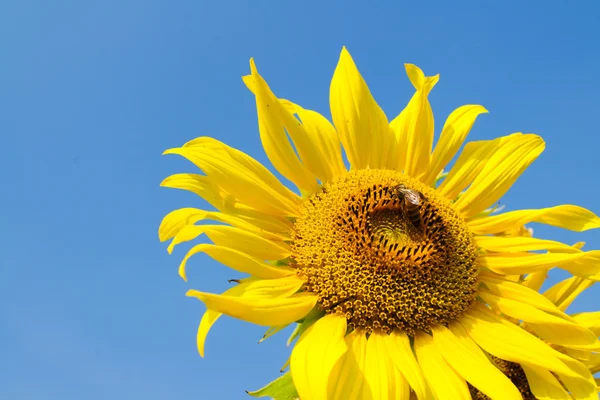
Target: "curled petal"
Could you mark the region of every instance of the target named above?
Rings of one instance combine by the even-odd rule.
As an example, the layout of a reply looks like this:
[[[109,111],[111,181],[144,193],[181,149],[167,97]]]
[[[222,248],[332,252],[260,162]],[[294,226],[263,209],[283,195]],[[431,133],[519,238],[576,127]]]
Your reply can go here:
[[[291,253],[290,246],[281,241],[275,241],[264,238],[251,232],[248,232],[238,228],[224,225],[188,225],[183,228],[173,239],[168,248],[169,253],[173,252],[174,247],[180,243],[192,240],[204,233],[217,245],[236,249],[249,255],[264,260],[279,260],[287,258]]]
[[[398,142],[398,147],[404,151],[404,155],[396,155],[399,162],[397,169],[402,171],[406,174],[419,179],[424,177],[429,168],[434,132],[434,121],[432,109],[428,99],[428,95],[439,79],[439,75],[426,77],[421,69],[412,64],[405,64],[406,72],[416,91],[406,107],[389,125],[394,132]]]
[[[494,234],[505,231],[516,226],[521,226],[533,222],[541,223],[579,232],[600,227],[600,218],[590,211],[584,208],[573,205],[558,205],[560,206],[538,209],[512,211],[497,215],[472,220],[468,222],[468,226],[473,233],[482,235],[489,234]]]
[[[545,250],[557,253],[559,252],[570,253],[579,253],[582,251],[577,248],[560,242],[529,237],[511,237],[489,236],[475,236],[475,241],[477,246],[485,250],[495,252],[506,252],[510,253],[517,252],[523,252],[541,250]]]
[[[204,357],[205,344],[208,333],[214,324],[220,317],[222,313],[209,309],[207,309],[203,315],[198,328],[197,335],[197,348],[201,357]],[[250,280],[241,283],[223,292],[223,295],[228,296],[242,296],[249,285],[254,282]]]
[[[278,234],[262,229],[258,226],[251,223],[247,220],[234,215],[218,212],[207,211],[193,208],[183,208],[171,212],[164,217],[159,228],[159,240],[164,241],[173,238],[187,225],[191,225],[203,220],[210,220],[222,222],[247,231],[252,232],[265,238],[280,241],[289,240],[289,234]]]
[[[224,144],[214,139],[206,137],[201,137],[186,143],[183,147],[166,150],[163,154],[178,154],[191,161],[207,175],[211,177],[226,193],[235,193],[236,198],[244,204],[256,209],[275,216],[294,216],[298,214],[298,206],[299,198],[282,184],[278,179],[261,164],[247,155]]]
[[[293,226],[287,218],[273,216],[253,208],[236,200],[235,196],[223,190],[216,181],[212,177],[196,174],[175,174],[166,178],[160,185],[164,187],[186,190],[194,193],[201,197],[221,212],[233,215],[246,221],[262,229],[276,233],[289,232]]]
[[[525,274],[542,270],[555,266],[565,269],[575,275],[592,279],[597,279],[596,275],[600,273],[600,250],[593,250],[593,251],[573,253],[547,253],[543,254],[529,253],[493,253],[481,255],[479,259],[482,265],[497,273],[507,275],[518,275]]]
[[[195,246],[189,250],[180,265],[179,270],[180,276],[185,280],[187,280],[185,269],[188,260],[192,256],[198,253],[206,253],[217,261],[237,271],[248,274],[255,277],[265,279],[270,279],[279,278],[296,274],[292,269],[285,267],[275,267],[247,254],[232,248],[210,244],[203,243]]]
[[[232,296],[220,295],[190,290],[186,295],[191,297],[195,297],[204,302],[207,308],[227,315],[242,320],[264,326],[272,326],[288,324],[297,321],[306,315],[314,306],[317,300],[316,296],[305,294],[298,294],[291,297],[259,298],[236,297]]]
[[[314,151],[304,127],[280,101],[272,92],[266,82],[258,72],[253,59],[250,60],[251,73],[250,77],[244,77],[244,81],[255,95],[260,136],[265,151],[276,169],[284,176],[296,184],[302,191],[310,193],[314,192],[318,186],[314,175],[304,162],[314,157]],[[288,138],[288,134],[295,147],[294,149]]]

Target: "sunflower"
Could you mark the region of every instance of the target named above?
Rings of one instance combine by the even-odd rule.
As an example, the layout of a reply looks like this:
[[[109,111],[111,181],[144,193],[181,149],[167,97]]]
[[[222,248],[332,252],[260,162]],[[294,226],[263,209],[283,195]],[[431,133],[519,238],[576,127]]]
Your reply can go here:
[[[476,118],[487,110],[479,105],[462,105],[448,116],[434,149],[434,119],[428,96],[440,76],[426,76],[416,65],[404,65],[415,92],[404,110],[390,122],[377,104],[347,50],[343,49],[330,86],[331,123],[320,114],[274,95],[251,59],[251,74],[242,79],[256,98],[260,139],[274,168],[298,188],[293,192],[257,160],[210,137],[201,137],[164,153],[181,155],[196,165],[204,174],[178,174],[168,177],[161,185],[195,192],[211,204],[217,211],[184,208],[169,213],[160,224],[159,239],[172,240],[167,250],[205,234],[212,243],[196,244],[185,256],[178,272],[186,280],[185,264],[193,254],[202,253],[247,276],[221,295],[191,290],[187,294],[200,300],[208,307],[198,328],[197,345],[202,357],[207,333],[221,314],[269,327],[266,336],[296,323],[287,380],[301,399],[467,399],[473,396],[520,400],[528,384],[513,377],[504,366],[516,366],[545,382],[553,379],[580,398],[596,398],[596,384],[588,366],[572,353],[599,351],[600,343],[590,327],[572,317],[526,283],[553,266],[585,279],[600,280],[600,251],[584,251],[574,246],[521,234],[523,225],[533,222],[579,231],[600,227],[600,217],[574,204],[498,213],[494,206],[521,174],[544,150],[544,142],[538,135],[517,133],[493,140],[468,142],[458,154]],[[458,155],[451,169],[443,170]],[[571,352],[558,351],[556,345]]]
[[[500,360],[497,364],[523,391],[523,398],[569,399],[574,398],[597,398],[589,393],[589,389],[577,386],[572,386],[570,392],[571,396],[565,390],[565,385],[552,374],[542,373],[534,367],[526,365],[521,365]],[[555,284],[544,292],[543,296],[553,304],[563,313],[582,292],[591,287],[595,281],[573,276]],[[596,347],[573,345],[562,345],[550,344],[553,348],[581,362],[588,369],[590,374],[600,373],[600,353]],[[596,337],[600,337],[600,311],[575,313],[568,316],[570,320],[591,331]],[[538,271],[523,277],[513,277],[518,281],[522,281],[523,285],[538,292],[547,277],[547,271]],[[524,329],[528,330],[527,322],[519,321],[518,324]],[[600,379],[596,378],[597,391],[600,391]],[[583,242],[573,245],[577,248],[582,248]],[[473,393],[478,396],[478,392]]]

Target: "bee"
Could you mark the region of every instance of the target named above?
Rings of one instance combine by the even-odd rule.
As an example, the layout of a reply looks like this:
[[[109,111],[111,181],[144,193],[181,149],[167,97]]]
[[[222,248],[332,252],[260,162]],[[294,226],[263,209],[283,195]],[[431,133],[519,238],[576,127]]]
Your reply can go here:
[[[408,188],[402,184],[397,186],[398,194],[400,198],[404,215],[407,220],[418,230],[422,230],[421,207],[422,202],[427,199],[421,192]]]

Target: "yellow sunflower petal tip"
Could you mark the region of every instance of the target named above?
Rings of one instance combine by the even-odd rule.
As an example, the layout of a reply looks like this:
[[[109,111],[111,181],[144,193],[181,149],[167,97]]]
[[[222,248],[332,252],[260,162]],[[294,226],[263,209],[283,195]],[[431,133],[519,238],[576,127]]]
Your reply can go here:
[[[175,242],[173,239],[169,245],[167,249],[168,254],[171,255],[175,246]]]
[[[249,61],[250,65],[251,73],[253,75],[258,73],[257,70],[257,68],[253,57],[251,57]]]
[[[478,105],[479,113],[483,114],[488,113],[489,113],[489,110],[488,110],[484,107],[480,105]]]
[[[343,62],[347,62],[353,64],[354,64],[353,58],[345,46],[343,46],[343,47],[340,54],[339,60],[340,64],[343,60]]]
[[[439,74],[429,77],[425,76],[424,72],[417,66],[409,63],[404,64],[407,76],[417,91],[421,90],[430,91],[435,85],[439,80]]]
[[[180,265],[178,272],[179,276],[186,282],[187,282],[186,267],[187,260],[185,258]]]
[[[159,186],[164,187],[166,187],[171,180],[171,177],[168,177],[164,179],[163,180],[160,184]]]
[[[242,76],[242,78],[243,82],[250,91],[254,94],[255,91],[254,86],[254,81],[252,75],[244,75],[246,76]]]
[[[195,297],[201,299],[202,295],[202,293],[196,290],[191,289],[187,291],[185,295],[188,297]]]

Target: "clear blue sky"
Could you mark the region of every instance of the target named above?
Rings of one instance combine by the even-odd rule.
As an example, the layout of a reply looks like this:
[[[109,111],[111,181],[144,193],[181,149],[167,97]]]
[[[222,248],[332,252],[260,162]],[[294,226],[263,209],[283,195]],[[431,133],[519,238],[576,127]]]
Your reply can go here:
[[[1,223],[0,282],[0,399],[94,399],[244,398],[244,389],[253,389],[275,377],[287,356],[286,334],[257,345],[265,329],[223,317],[209,335],[205,360],[196,353],[195,334],[204,305],[183,295],[188,288],[220,292],[236,274],[200,255],[190,262],[188,285],[176,275],[185,247],[170,257],[156,236],[161,217],[174,208],[207,205],[192,194],[158,187],[163,178],[174,172],[195,172],[194,166],[175,156],[162,157],[160,152],[202,135],[211,135],[266,162],[258,136],[254,100],[239,78],[249,72],[248,60],[252,55],[276,94],[329,115],[328,88],[342,46],[346,44],[374,95],[389,116],[395,116],[413,93],[403,70],[403,62],[417,63],[428,74],[441,73],[441,80],[430,96],[438,131],[451,109],[467,103],[482,103],[491,113],[480,117],[469,137],[475,141],[520,131],[540,133],[547,142],[546,150],[503,199],[508,209],[541,207],[574,202],[600,213],[598,181],[600,138],[597,118],[600,102],[598,1],[496,2],[430,2],[378,3],[368,8],[357,3],[252,1],[247,2],[155,1],[39,1],[13,0],[0,4],[0,133],[4,150],[0,162]],[[587,241],[587,248],[600,248],[600,232],[575,233],[535,226],[536,234],[568,242]],[[582,296],[573,311],[598,309],[600,290],[597,286]]]

